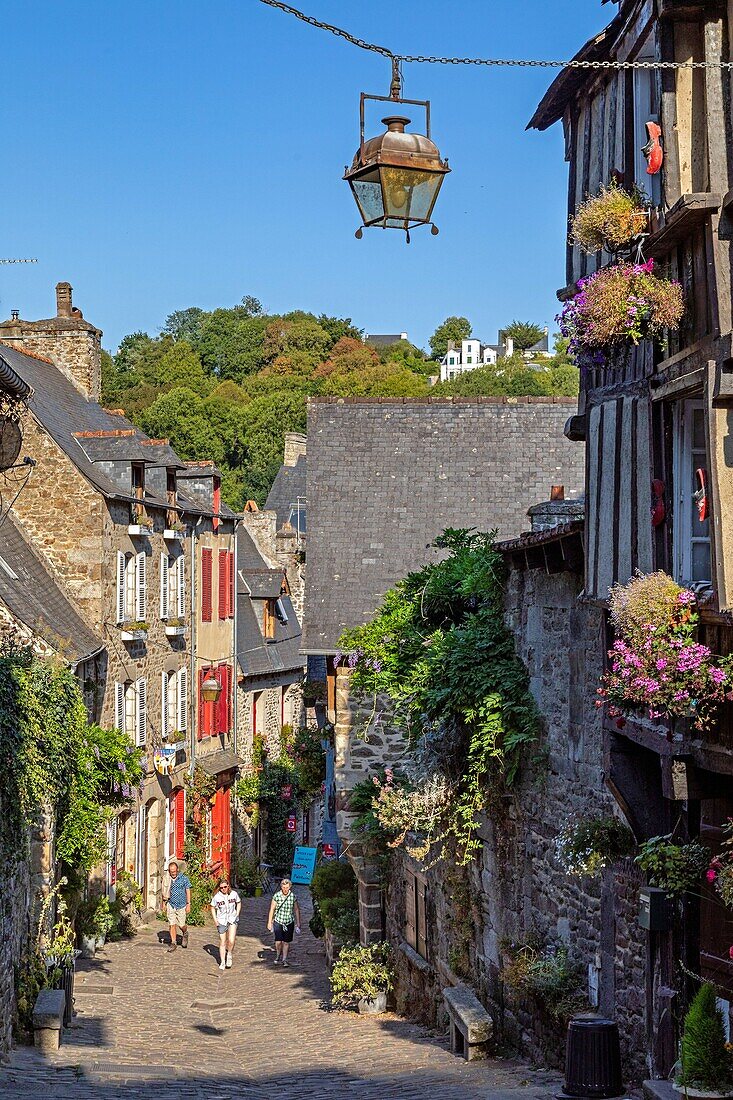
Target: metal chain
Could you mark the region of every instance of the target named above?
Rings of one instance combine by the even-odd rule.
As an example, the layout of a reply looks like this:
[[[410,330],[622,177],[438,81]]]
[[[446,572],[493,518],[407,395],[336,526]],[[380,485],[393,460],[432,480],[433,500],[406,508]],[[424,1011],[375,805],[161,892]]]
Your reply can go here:
[[[458,65],[469,65],[491,67],[548,68],[567,68],[596,70],[657,69],[699,69],[712,68],[733,69],[733,61],[673,61],[557,60],[442,57],[430,55],[404,55],[396,53],[388,48],[356,37],[345,30],[334,25],[320,21],[279,0],[260,0],[263,4],[282,11],[313,27],[326,31],[345,40],[358,48],[373,52],[400,63]]]

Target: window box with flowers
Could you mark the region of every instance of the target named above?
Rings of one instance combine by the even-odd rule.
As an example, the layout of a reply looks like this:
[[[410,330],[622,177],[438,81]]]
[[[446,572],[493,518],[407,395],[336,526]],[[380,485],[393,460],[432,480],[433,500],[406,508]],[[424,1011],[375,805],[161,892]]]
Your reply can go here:
[[[172,523],[163,530],[163,538],[168,541],[183,541],[186,536],[186,529],[185,524],[177,521]]]
[[[138,641],[142,641],[146,640],[149,628],[149,623],[141,621],[134,622],[121,623],[121,640],[127,642]]]
[[[650,260],[643,264],[618,263],[602,268],[578,282],[578,292],[565,305],[557,320],[562,334],[569,342],[569,353],[581,369],[608,366],[619,350],[626,350],[643,340],[663,339],[667,332],[679,328],[684,312],[684,300],[681,286],[678,282],[658,277],[653,273],[654,261]]]
[[[130,511],[130,522],[128,526],[128,535],[135,536],[147,535],[151,533],[153,529],[153,522],[143,505],[132,503]]]
[[[606,706],[608,714],[622,727],[625,715],[645,714],[654,719],[688,718],[696,729],[704,730],[712,723],[720,704],[733,698],[733,657],[716,657],[708,647],[694,641],[698,618],[695,594],[660,571],[652,574],[635,576],[625,585],[616,585],[610,590],[609,606],[616,639],[608,655],[610,666],[598,691],[597,706]]]
[[[184,635],[186,631],[186,624],[184,618],[169,617],[165,622],[165,633],[167,637],[179,637]]]

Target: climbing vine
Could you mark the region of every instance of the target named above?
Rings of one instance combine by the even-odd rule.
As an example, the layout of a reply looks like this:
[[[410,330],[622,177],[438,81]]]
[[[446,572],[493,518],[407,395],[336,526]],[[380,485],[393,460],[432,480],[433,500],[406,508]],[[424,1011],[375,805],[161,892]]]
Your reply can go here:
[[[30,650],[11,645],[0,652],[0,768],[3,780],[0,792],[0,854],[6,867],[27,855],[27,829],[37,818],[42,806],[53,813],[56,823],[56,850],[59,861],[71,872],[88,871],[105,856],[105,826],[114,808],[131,801],[135,787],[142,781],[141,754],[120,731],[89,725],[80,689],[71,671],[52,660],[37,658]]]
[[[375,785],[374,810],[379,818],[381,801],[386,819],[380,822],[399,844],[411,830],[425,835],[424,821],[440,818],[440,828],[429,839],[434,850],[451,837],[455,842],[460,863],[469,864],[481,845],[476,835],[480,816],[489,803],[515,782],[525,750],[537,738],[539,714],[529,691],[528,673],[516,653],[513,638],[504,621],[504,560],[494,545],[495,533],[448,529],[435,542],[447,554],[443,560],[412,573],[388,592],[377,615],[366,626],[346,632],[341,639],[342,657],[352,670],[352,688],[370,700],[369,715],[360,733],[368,740],[386,719],[405,733],[406,749],[400,785],[387,775],[388,796],[381,781]]]

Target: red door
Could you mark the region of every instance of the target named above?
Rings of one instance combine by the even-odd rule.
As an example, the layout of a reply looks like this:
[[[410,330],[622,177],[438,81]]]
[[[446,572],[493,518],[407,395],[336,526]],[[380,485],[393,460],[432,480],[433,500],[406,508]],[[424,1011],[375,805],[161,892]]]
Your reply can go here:
[[[230,787],[217,789],[211,812],[211,861],[216,866],[220,866],[229,875],[231,858],[231,818]]]
[[[185,822],[185,793],[182,787],[169,795],[169,812],[170,816],[169,833],[170,838],[169,842],[170,856],[181,860],[184,854]]]

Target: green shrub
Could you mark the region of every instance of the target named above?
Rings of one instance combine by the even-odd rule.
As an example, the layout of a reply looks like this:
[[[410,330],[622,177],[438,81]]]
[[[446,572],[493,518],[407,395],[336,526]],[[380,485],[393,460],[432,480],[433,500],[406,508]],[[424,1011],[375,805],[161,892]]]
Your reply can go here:
[[[611,862],[632,854],[636,847],[635,837],[629,827],[615,817],[608,815],[568,822],[556,839],[556,849],[561,863],[567,874],[596,876]]]
[[[665,890],[669,896],[679,895],[698,886],[702,876],[710,866],[711,854],[709,849],[696,841],[683,844],[673,841],[672,834],[650,838],[641,845],[635,861],[646,873],[651,886]]]
[[[388,943],[383,942],[367,946],[357,945],[343,948],[330,976],[333,1006],[340,1008],[354,1008],[361,999],[374,1000],[379,993],[388,992],[393,988],[394,974],[392,950]]]
[[[700,988],[685,1018],[681,1047],[681,1071],[677,1081],[678,1085],[701,1089],[722,1091],[733,1086],[733,1063],[726,1044],[722,1015],[716,1003],[716,992],[713,985],[705,983]]]
[[[310,888],[314,903],[314,923],[338,937],[348,941],[357,941],[359,937],[358,888],[356,877],[350,864],[346,862],[331,861],[321,864],[315,871]],[[316,909],[319,919],[315,919]],[[312,927],[313,934],[318,934]]]

